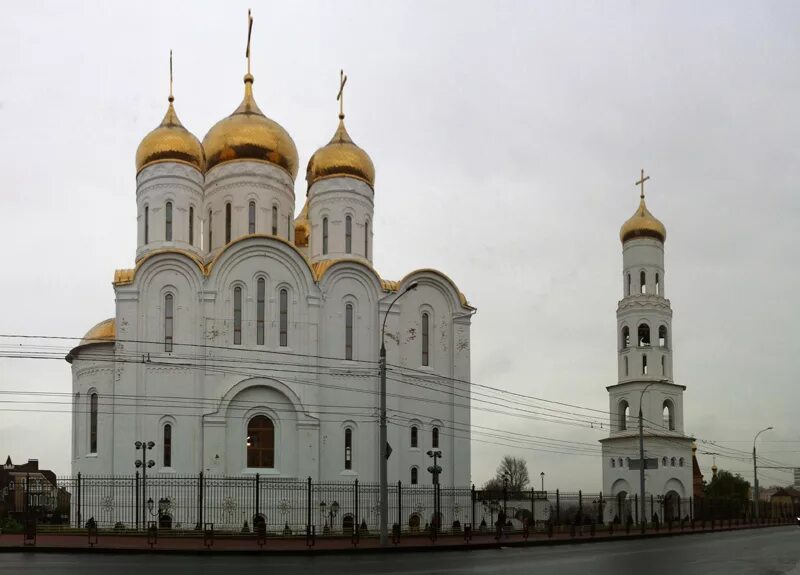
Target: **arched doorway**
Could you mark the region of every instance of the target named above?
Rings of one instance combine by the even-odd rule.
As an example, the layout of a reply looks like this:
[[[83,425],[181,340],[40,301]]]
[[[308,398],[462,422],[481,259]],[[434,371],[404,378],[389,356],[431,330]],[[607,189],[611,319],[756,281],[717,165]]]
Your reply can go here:
[[[418,532],[420,527],[420,516],[415,513],[410,516],[409,521],[409,528],[412,533]]]
[[[625,524],[629,522],[633,522],[632,507],[628,492],[622,491],[616,495],[616,508],[614,520],[618,523]]]
[[[676,491],[672,490],[665,494],[663,505],[664,506],[663,513],[665,522],[680,520],[680,496]]]
[[[262,415],[257,415],[250,420],[247,427],[247,436],[246,440],[247,452],[247,466],[250,468],[274,468],[274,461],[275,447],[274,443],[275,435],[275,430],[273,422],[267,417]]]

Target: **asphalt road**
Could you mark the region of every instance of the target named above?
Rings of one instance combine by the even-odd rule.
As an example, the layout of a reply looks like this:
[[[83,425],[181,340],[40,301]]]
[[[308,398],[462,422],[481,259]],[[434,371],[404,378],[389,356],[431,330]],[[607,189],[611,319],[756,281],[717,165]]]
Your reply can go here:
[[[776,575],[781,574],[800,575],[800,527],[779,527],[766,529],[642,540],[530,548],[511,548],[485,551],[427,552],[381,555],[371,554],[284,557],[278,556],[118,555],[90,555],[79,553],[0,553],[0,571],[4,574],[97,574],[128,575],[155,574],[186,575],[245,573],[300,573],[348,575],[370,574],[391,575],[426,574],[493,574],[624,575],[630,573],[684,575]]]

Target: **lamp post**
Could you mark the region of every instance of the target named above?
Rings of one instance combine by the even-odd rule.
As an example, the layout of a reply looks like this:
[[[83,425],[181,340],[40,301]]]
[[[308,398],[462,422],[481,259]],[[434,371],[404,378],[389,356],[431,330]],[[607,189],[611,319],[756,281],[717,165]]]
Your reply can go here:
[[[641,513],[641,521],[643,525],[647,523],[646,512],[645,483],[645,467],[644,450],[643,427],[643,413],[642,406],[644,394],[650,386],[657,382],[651,382],[645,386],[640,395],[640,400],[638,417],[639,431],[640,465],[640,491]]]
[[[324,500],[320,504],[320,511],[325,524],[323,530],[323,535],[327,534],[326,531],[333,533],[333,522],[339,511],[339,504],[334,500],[329,506]]]
[[[442,470],[441,466],[438,465],[437,460],[442,457],[442,452],[439,450],[430,450],[426,452],[428,456],[433,458],[433,465],[429,466],[427,470],[431,473],[434,486],[434,524],[433,529],[436,530],[442,526],[438,524],[441,523],[439,499],[439,476]]]
[[[380,544],[384,546],[389,544],[388,533],[388,456],[386,398],[386,352],[384,339],[386,322],[391,308],[402,296],[418,287],[418,282],[413,282],[404,289],[389,305],[385,313],[381,329],[381,343],[379,363],[380,379],[380,429],[379,433],[380,483]]]
[[[774,428],[771,426],[763,429],[755,435],[753,443],[753,456],[754,478],[754,515],[757,523],[759,519],[759,492],[757,470],[756,441],[759,435],[764,432]]]
[[[545,472],[541,472],[540,474],[541,482],[541,491],[544,492],[544,482]]]
[[[146,495],[146,470],[153,467],[156,463],[152,460],[147,460],[147,450],[152,450],[156,444],[152,441],[148,442],[140,441],[136,441],[134,445],[137,452],[141,449],[142,451],[142,459],[135,459],[135,466],[137,469],[142,468],[142,501],[144,502]],[[152,515],[152,498],[147,505],[148,510]]]

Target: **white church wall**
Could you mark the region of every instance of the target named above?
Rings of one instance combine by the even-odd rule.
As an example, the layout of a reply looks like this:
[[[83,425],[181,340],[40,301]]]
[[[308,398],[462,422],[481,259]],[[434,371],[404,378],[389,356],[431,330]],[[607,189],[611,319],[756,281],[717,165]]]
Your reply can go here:
[[[273,235],[273,205],[277,208],[276,224],[278,237],[289,240],[293,235],[293,220],[295,200],[293,180],[285,170],[268,163],[252,161],[236,161],[222,164],[214,167],[206,175],[203,213],[205,233],[204,244],[205,252],[214,255],[226,244],[226,204],[231,203],[231,220],[230,241],[249,235],[249,203],[254,200],[256,210],[255,233]],[[208,215],[210,210],[212,214],[211,223],[212,245],[208,246]]]
[[[344,177],[336,177],[319,180],[312,185],[309,191],[309,220],[311,228],[309,243],[311,261],[341,258],[363,258],[371,262],[373,229],[374,193],[369,185],[359,179]],[[351,251],[346,250],[346,219],[348,215],[352,218],[351,243]],[[328,237],[327,252],[323,253],[323,218],[328,218]],[[365,232],[368,236],[365,242]]]

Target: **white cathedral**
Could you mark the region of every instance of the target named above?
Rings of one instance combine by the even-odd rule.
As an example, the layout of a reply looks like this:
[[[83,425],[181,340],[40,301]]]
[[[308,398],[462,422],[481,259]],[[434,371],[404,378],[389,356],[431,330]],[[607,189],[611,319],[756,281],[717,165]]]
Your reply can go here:
[[[646,208],[643,185],[646,178],[642,172],[640,205],[632,217],[623,224],[620,231],[623,253],[622,287],[623,297],[617,308],[618,383],[609,387],[610,436],[602,440],[603,493],[612,497],[611,505],[606,507],[606,519],[625,521],[641,511],[633,506],[633,496],[641,497],[640,488],[639,411],[641,407],[646,476],[645,497],[647,522],[655,512],[661,520],[686,516],[689,512],[687,501],[692,495],[693,483],[692,448],[693,438],[684,434],[683,393],[686,387],[674,382],[672,366],[672,311],[670,302],[665,295],[666,278],[664,260],[665,226]]]
[[[147,457],[156,463],[147,475],[249,475],[329,481],[378,481],[379,353],[384,317],[388,370],[388,440],[392,449],[388,472],[389,482],[431,484],[429,449],[442,451],[440,484],[466,486],[470,484],[470,324],[475,310],[447,275],[432,269],[418,269],[395,282],[381,277],[373,266],[375,171],[369,155],[352,141],[345,127],[342,110],[332,140],[311,155],[306,168],[306,201],[297,215],[295,185],[300,158],[288,131],[261,111],[255,101],[248,61],[242,104],[208,131],[202,143],[179,122],[171,96],[162,124],[144,137],[136,152],[136,195],[138,238],[134,268],[117,270],[114,276],[115,316],[94,326],[68,356],[73,376],[72,472],[87,475],[133,475],[137,440],[156,444]]]

